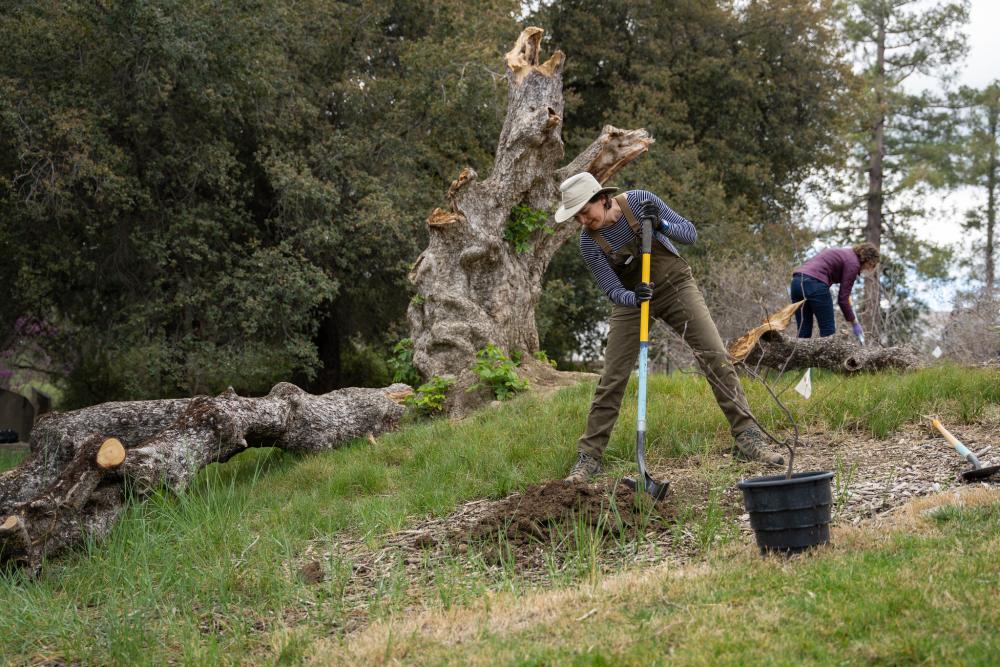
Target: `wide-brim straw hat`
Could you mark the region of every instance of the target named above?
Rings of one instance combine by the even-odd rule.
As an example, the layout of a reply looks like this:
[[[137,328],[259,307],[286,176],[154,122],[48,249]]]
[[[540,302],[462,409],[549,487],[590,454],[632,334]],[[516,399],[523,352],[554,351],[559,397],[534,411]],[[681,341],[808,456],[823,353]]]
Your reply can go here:
[[[566,179],[560,184],[561,196],[561,203],[554,215],[555,222],[560,223],[571,218],[581,209],[596,195],[604,193],[610,194],[618,191],[618,187],[603,187],[590,172],[582,172]]]

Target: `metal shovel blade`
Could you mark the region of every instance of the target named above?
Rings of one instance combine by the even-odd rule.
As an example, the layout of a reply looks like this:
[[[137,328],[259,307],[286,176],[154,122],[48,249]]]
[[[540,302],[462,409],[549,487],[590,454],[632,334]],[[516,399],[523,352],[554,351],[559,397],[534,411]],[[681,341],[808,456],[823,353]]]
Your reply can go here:
[[[974,468],[961,473],[962,478],[968,481],[981,480],[992,476],[1000,471],[1000,465],[995,465],[993,466]]]
[[[643,486],[642,490],[649,494],[654,500],[658,502],[664,499],[668,495],[669,491],[670,482],[666,480],[662,481],[655,480],[648,472],[645,461],[644,442],[644,433],[640,431],[637,435],[637,458],[639,470],[639,476],[643,481]],[[630,477],[624,477],[621,482],[634,491],[638,490],[636,480]]]

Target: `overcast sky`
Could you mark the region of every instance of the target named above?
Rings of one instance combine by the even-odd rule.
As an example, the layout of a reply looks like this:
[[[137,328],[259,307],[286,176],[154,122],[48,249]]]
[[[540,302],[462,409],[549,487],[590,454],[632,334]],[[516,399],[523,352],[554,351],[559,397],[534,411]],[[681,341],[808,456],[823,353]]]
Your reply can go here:
[[[970,24],[967,29],[970,50],[966,67],[960,78],[961,82],[969,86],[981,87],[1000,77],[1000,38],[998,38],[998,27],[1000,27],[1000,3],[995,0],[972,0]]]
[[[974,87],[984,87],[994,80],[1000,79],[1000,36],[997,31],[1000,24],[1000,0],[971,0],[970,21],[966,28],[969,50],[964,68],[960,69],[956,84]],[[985,193],[980,189],[967,188],[947,195],[939,203],[940,209],[926,219],[915,224],[919,236],[935,242],[953,245],[966,255],[970,252],[970,241],[979,241],[962,230],[961,222],[967,209],[985,200]],[[967,277],[956,268],[954,274],[957,280],[949,285],[922,285],[917,289],[933,309],[949,309],[954,289],[966,287]],[[906,83],[917,92],[920,88],[940,85],[921,77],[914,77]]]

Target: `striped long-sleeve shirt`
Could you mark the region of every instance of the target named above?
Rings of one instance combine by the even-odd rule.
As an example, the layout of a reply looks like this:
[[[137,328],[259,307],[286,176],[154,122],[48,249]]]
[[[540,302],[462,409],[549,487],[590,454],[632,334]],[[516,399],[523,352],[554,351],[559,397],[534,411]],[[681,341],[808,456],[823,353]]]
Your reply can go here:
[[[680,255],[672,241],[692,245],[697,239],[697,231],[692,223],[675,212],[654,194],[644,190],[634,190],[626,192],[628,206],[638,218],[645,202],[652,202],[658,209],[660,221],[668,224],[666,234],[662,227],[654,232],[654,238],[672,253]],[[601,248],[584,229],[580,236],[579,244],[580,252],[594,278],[598,284],[615,304],[637,307],[638,303],[634,292],[624,287]],[[626,216],[622,214],[614,224],[597,231],[607,242],[614,252],[637,237],[628,224]]]

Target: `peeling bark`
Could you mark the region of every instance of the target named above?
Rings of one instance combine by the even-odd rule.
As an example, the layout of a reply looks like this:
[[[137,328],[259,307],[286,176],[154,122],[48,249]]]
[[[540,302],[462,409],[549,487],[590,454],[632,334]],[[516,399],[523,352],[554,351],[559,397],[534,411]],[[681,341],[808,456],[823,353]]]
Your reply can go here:
[[[125,484],[130,486],[130,498],[141,498],[161,487],[181,494],[204,466],[225,461],[247,448],[272,446],[298,452],[325,451],[367,434],[379,434],[394,427],[405,412],[400,403],[412,390],[401,383],[382,389],[347,388],[316,396],[287,383],[278,383],[265,398],[240,397],[230,390],[217,397],[104,404],[52,417],[32,433],[32,455],[22,465],[0,477],[0,563],[13,563],[37,575],[43,559],[88,538],[107,535],[126,505]]]
[[[529,251],[519,254],[503,236],[512,207],[523,203],[536,210],[553,211],[558,200],[560,182],[572,174],[589,169],[602,183],[645,151],[653,141],[645,130],[623,130],[607,125],[595,142],[563,168],[557,167],[565,156],[561,135],[564,100],[562,88],[563,54],[559,51],[540,64],[541,28],[526,27],[505,59],[508,85],[508,107],[490,176],[481,182],[473,169],[465,167],[448,190],[449,209],[435,209],[428,218],[429,244],[415,263],[409,277],[418,292],[407,311],[414,345],[414,364],[424,376],[449,375],[460,378],[451,395],[464,394],[456,403],[484,400],[462,392],[474,380],[467,375],[477,351],[491,342],[509,353],[520,352],[527,358],[540,347],[534,316],[545,271],[556,250],[580,229],[574,224],[555,225],[550,219],[545,230],[535,231]]]
[[[861,347],[849,334],[839,334],[827,337],[802,339],[788,337],[775,329],[764,333],[742,362],[749,367],[763,366],[781,370],[812,368],[823,368],[842,373],[851,373],[892,369],[907,370],[919,367],[920,363],[914,350],[908,346],[884,348],[878,347]]]

